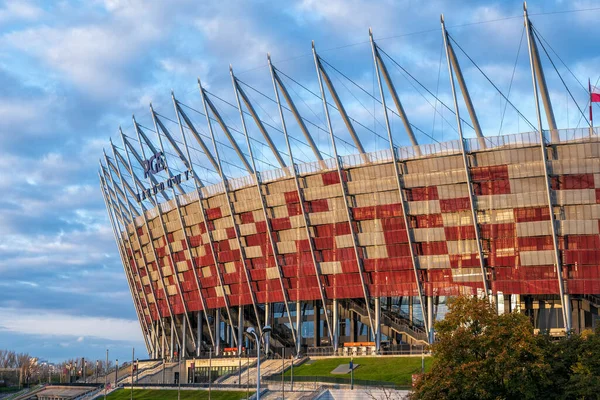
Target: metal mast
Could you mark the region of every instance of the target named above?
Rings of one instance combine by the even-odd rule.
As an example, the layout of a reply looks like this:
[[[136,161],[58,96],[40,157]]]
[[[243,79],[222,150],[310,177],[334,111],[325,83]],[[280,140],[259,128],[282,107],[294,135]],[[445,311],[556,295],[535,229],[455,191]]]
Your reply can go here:
[[[262,336],[262,329],[256,301],[256,297],[251,284],[251,277],[246,262],[245,251],[242,245],[240,235],[239,228],[235,218],[235,215],[230,195],[230,191],[228,181],[224,173],[220,157],[214,132],[207,108],[211,104],[207,98],[204,90],[199,79],[198,80],[198,85],[207,121],[208,128],[214,148],[214,152],[219,169],[220,176],[223,184],[225,198],[228,206],[240,252],[240,258],[245,275],[259,331]],[[247,164],[247,168],[250,173],[253,173],[253,169]],[[217,110],[211,107],[213,114]],[[226,128],[221,125],[224,131]],[[238,149],[240,155],[242,151]],[[245,162],[245,157],[241,156]],[[216,119],[221,120],[220,116]]]
[[[485,149],[485,143],[479,121],[472,102],[464,77],[453,48],[448,38],[448,32],[446,30],[442,14],[442,26],[444,37],[444,44],[448,61],[448,62],[454,70],[456,74],[456,78],[460,88],[476,135],[479,140],[480,148]]]
[[[325,99],[324,89],[322,87],[324,81],[341,116],[353,140],[358,151],[361,155],[364,163],[369,163],[368,157],[365,155],[365,151],[361,142],[340,99],[330,78],[322,64],[320,58],[316,52],[313,40],[313,54],[318,75],[323,99]],[[327,103],[325,103],[326,107]]]
[[[536,72],[535,49],[531,44],[535,42],[530,34],[531,28],[528,16],[526,3],[524,3],[524,18],[528,41],[529,54],[531,69],[534,98],[536,106],[536,115],[538,123],[542,161],[544,169],[546,191],[548,203],[555,261],[555,265],[557,276],[564,323],[567,334],[570,334],[572,324],[571,319],[572,315],[569,295],[565,292],[563,272],[558,242],[558,236],[556,230],[556,224],[553,205],[548,164],[547,150],[542,125],[542,121],[538,93],[537,83],[539,80],[541,88],[542,96],[544,96],[545,81],[542,85],[543,76],[538,78]],[[557,130],[553,129],[552,132],[558,136]],[[541,70],[540,66],[537,67]]]
[[[368,288],[365,281],[363,264],[361,256],[359,251],[355,229],[353,222],[352,213],[350,209],[348,196],[344,175],[341,164],[342,163],[338,154],[332,126],[326,97],[323,86],[323,81],[321,73],[322,69],[313,41],[312,46],[313,55],[325,114],[333,150],[344,203],[353,242],[353,246],[362,287],[370,326],[372,331],[375,332],[373,320],[371,313]],[[366,158],[366,155],[362,155]]]
[[[375,71],[377,78],[385,120],[392,161],[394,165],[395,175],[403,213],[404,224],[407,235],[417,290],[422,312],[424,317],[425,328],[428,333],[431,332],[425,313],[426,305],[424,300],[422,283],[420,276],[419,267],[414,249],[414,242],[412,232],[409,221],[409,212],[404,192],[403,183],[401,179],[397,154],[394,144],[388,114],[387,107],[380,74],[383,70],[383,62],[377,48],[377,46],[373,39],[372,30],[369,28],[369,34],[375,67]],[[397,108],[402,110],[403,119],[405,127],[410,127],[402,106],[398,98]],[[408,132],[413,142],[412,130]],[[385,76],[387,72],[382,73]],[[393,95],[394,99],[398,97]],[[430,340],[432,335],[429,334]]]
[[[549,93],[536,42],[533,33],[533,27],[530,20],[529,20],[526,1],[523,5],[526,31],[528,44],[530,64],[532,71],[539,86],[540,93],[543,103],[549,129],[551,133],[551,138],[552,142],[559,142],[559,137],[553,109]]]
[[[322,156],[304,122],[304,120],[299,113],[297,108],[288,92],[286,87],[279,76],[276,68],[272,64],[270,60],[270,54],[268,56],[271,74],[275,84],[275,89],[276,91],[278,86],[290,110],[298,124],[304,136],[312,150],[317,160],[323,169],[325,167]],[[282,106],[280,102],[278,106]],[[276,97],[279,97],[278,93]]]
[[[444,44],[446,51],[447,62],[451,87],[452,91],[458,131],[461,154],[463,159],[469,195],[469,202],[475,233],[479,260],[481,271],[483,287],[486,297],[491,301],[491,294],[487,271],[486,269],[479,229],[475,201],[469,168],[468,158],[466,156],[462,126],[458,104],[450,55],[450,49],[448,45],[448,36],[445,27],[444,18],[441,14],[441,25]]]
[[[179,220],[186,246],[186,251],[189,259],[192,265],[192,269],[196,283],[197,289],[201,303],[202,303],[203,313],[208,326],[210,326],[210,321],[208,317],[207,310],[208,306],[201,289],[200,281],[197,274],[197,266],[191,251],[191,243],[189,238],[181,211],[178,196],[176,195],[174,186],[170,189],[172,189],[173,200],[175,204]],[[185,166],[192,176],[195,183],[199,179],[191,166],[187,161],[173,139],[159,119],[151,105],[150,104],[150,109],[157,136],[163,155],[165,151],[159,129],[159,125],[163,132],[168,138],[171,143],[175,147]],[[208,329],[210,340],[214,348],[214,338],[211,329]],[[200,347],[202,343],[196,343],[196,350]],[[168,170],[169,176],[173,175],[170,170]],[[190,330],[192,330],[192,326],[190,323]],[[182,290],[181,285],[179,290]]]
[[[323,279],[320,267],[316,257],[316,252],[313,239],[311,235],[309,219],[306,209],[303,190],[300,184],[300,180],[294,158],[281,103],[279,94],[278,85],[285,97],[287,92],[278,77],[275,69],[271,62],[269,53],[267,57],[272,79],[275,95],[287,148],[290,158],[290,169],[293,173],[295,185],[297,190],[300,208],[303,216],[304,222],[305,232],[309,245],[311,255],[311,259],[315,269],[315,272],[318,282],[319,295],[325,308],[327,298],[323,286]],[[331,343],[334,343],[330,321],[328,313],[324,312],[326,322]],[[305,127],[303,121],[297,112],[291,111],[300,125]],[[317,147],[312,148],[318,156],[320,163],[325,167]],[[290,97],[288,104],[294,111],[295,109]],[[305,133],[311,139],[312,147],[315,144],[307,130]],[[300,349],[300,345],[297,341],[297,352]],[[296,312],[297,316],[300,311],[297,306]]]
[[[235,91],[237,104],[240,115],[243,132],[245,136],[252,165],[254,172],[254,178],[263,213],[265,219],[265,223],[269,240],[273,254],[273,258],[278,272],[278,277],[281,287],[285,309],[288,315],[288,319],[292,333],[293,339],[295,344],[297,332],[295,331],[289,307],[289,297],[284,285],[284,275],[279,260],[279,253],[275,239],[277,233],[274,234],[270,219],[268,215],[266,202],[263,194],[261,177],[259,172],[257,171],[254,156],[243,112],[240,101],[240,96],[244,99],[245,95],[241,92],[231,66],[230,67],[230,73],[234,90]],[[273,151],[281,165],[285,168],[285,164],[279,155],[280,154],[275,148]],[[255,121],[260,121],[252,107],[251,113]],[[245,100],[244,101],[248,108],[250,103]],[[261,132],[264,127],[261,122],[260,126]],[[268,136],[265,131],[262,135]]]

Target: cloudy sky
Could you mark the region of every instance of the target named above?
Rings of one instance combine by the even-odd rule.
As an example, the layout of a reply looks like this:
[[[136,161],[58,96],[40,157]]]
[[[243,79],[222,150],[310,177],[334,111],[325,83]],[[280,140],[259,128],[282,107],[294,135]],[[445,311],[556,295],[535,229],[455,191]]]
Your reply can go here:
[[[112,357],[127,358],[133,345],[142,352],[141,334],[98,185],[98,160],[111,137],[118,142],[118,126],[131,135],[131,114],[146,126],[151,126],[148,104],[170,119],[174,114],[169,91],[191,108],[201,107],[196,81],[198,76],[211,93],[235,103],[228,68],[231,63],[238,78],[256,90],[248,89],[263,118],[275,126],[281,123],[271,101],[273,93],[265,55],[269,51],[276,67],[297,82],[284,78],[304,115],[323,128],[323,109],[312,92],[319,92],[310,44],[313,39],[350,114],[362,123],[357,130],[368,151],[387,147],[381,110],[370,95],[378,96],[367,30],[372,26],[377,44],[392,57],[385,60],[412,123],[420,129],[416,137],[421,143],[443,142],[457,138],[454,116],[398,68],[399,64],[451,107],[448,73],[442,53],[439,15],[444,12],[450,34],[503,92],[531,122],[536,122],[526,44],[523,38],[522,5],[517,1],[433,1],[307,0],[295,2],[266,1],[191,1],[94,0],[68,1],[0,0],[0,193],[0,347],[24,351],[55,361],[74,356],[101,358],[108,347]],[[595,83],[600,75],[600,42],[593,32],[600,17],[600,2],[588,0],[568,1],[530,1],[530,15],[562,77],[585,114],[587,78]],[[531,130],[458,48],[456,49],[486,136]],[[559,128],[585,127],[586,122],[541,49]],[[395,142],[408,143],[400,121],[394,117],[391,121]],[[225,102],[215,101],[233,126],[239,126],[239,118]],[[314,135],[324,153],[332,154],[324,131],[314,127]],[[337,136],[349,141],[338,116],[333,116]],[[299,161],[310,161],[310,153],[297,144]],[[257,156],[268,169],[269,157],[258,144]],[[274,141],[282,146],[281,133],[273,131]],[[299,131],[291,129],[291,135],[301,139]],[[353,153],[346,144],[339,151]],[[228,167],[231,176],[241,173]],[[474,136],[466,127],[465,136]]]

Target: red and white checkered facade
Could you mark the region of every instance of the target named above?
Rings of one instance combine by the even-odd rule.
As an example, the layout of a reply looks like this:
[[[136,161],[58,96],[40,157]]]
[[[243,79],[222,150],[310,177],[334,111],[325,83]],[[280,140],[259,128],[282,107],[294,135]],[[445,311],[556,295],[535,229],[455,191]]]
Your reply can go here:
[[[368,154],[369,163],[357,155],[343,158],[343,175],[349,196],[352,219],[348,220],[342,195],[343,187],[333,161],[299,166],[301,188],[307,214],[303,216],[293,175],[286,169],[263,173],[262,189],[273,234],[269,237],[257,187],[251,176],[229,181],[235,217],[231,218],[222,184],[204,188],[201,197],[208,220],[203,219],[197,191],[179,196],[179,211],[174,200],[159,205],[164,221],[164,229],[156,208],[146,212],[149,232],[140,216],[120,235],[121,244],[128,256],[127,268],[147,324],[170,315],[168,304],[174,314],[197,311],[225,307],[227,298],[230,306],[252,304],[251,289],[258,303],[284,302],[278,267],[283,272],[283,286],[289,301],[321,300],[319,285],[323,286],[326,299],[363,298],[364,294],[350,226],[354,225],[367,293],[372,297],[417,296],[416,276],[420,279],[425,296],[475,294],[484,289],[475,231],[479,229],[490,287],[494,294],[559,294],[559,290],[541,149],[533,134],[486,139],[486,149],[468,151],[469,172],[475,198],[477,221],[473,221],[469,200],[468,181],[459,147],[453,142],[421,147],[423,156],[411,156],[401,148],[399,165],[408,213],[404,215],[390,154],[386,151]],[[596,136],[547,144],[549,176],[565,289],[568,294],[600,294],[600,142]],[[307,219],[321,276],[317,275],[304,225]],[[214,263],[207,231],[211,232],[218,265]],[[414,241],[415,264],[409,250],[409,233]],[[279,259],[276,264],[270,240],[275,242]],[[239,230],[243,249],[239,249],[234,222]],[[409,220],[410,233],[405,230],[404,218]],[[248,286],[245,268],[252,280]]]

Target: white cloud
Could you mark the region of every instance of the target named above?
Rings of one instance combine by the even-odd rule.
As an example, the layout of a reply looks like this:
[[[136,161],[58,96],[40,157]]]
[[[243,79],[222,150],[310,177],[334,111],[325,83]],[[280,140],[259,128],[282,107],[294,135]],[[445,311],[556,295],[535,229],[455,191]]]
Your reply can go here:
[[[102,19],[90,14],[89,22],[81,22],[71,26],[42,25],[7,33],[3,37],[3,43],[38,59],[51,68],[59,72],[65,80],[72,82],[78,87],[88,91],[93,95],[102,97],[115,96],[118,91],[127,89],[130,85],[127,69],[136,58],[144,56],[144,50],[163,39],[172,21],[167,16],[178,9],[177,4],[188,2],[183,0],[171,6],[164,3],[152,3],[135,0],[120,1],[108,0],[103,3],[109,16]],[[66,11],[75,12],[72,7]]]
[[[0,308],[0,330],[6,330],[14,333],[25,334],[59,336],[68,336],[82,339],[88,337],[119,341],[134,341],[139,340],[141,333],[138,321],[125,319],[68,315],[44,310],[26,309]]]
[[[39,19],[43,14],[43,10],[36,6],[25,0],[7,0],[3,8],[0,9],[0,25],[4,23],[20,21],[33,21]]]

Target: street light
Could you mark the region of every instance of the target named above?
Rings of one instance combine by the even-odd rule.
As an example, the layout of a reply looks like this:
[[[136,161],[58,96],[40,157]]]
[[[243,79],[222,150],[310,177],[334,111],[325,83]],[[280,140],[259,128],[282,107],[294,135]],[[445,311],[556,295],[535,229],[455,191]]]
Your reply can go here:
[[[270,325],[265,325],[259,338],[253,326],[247,328],[247,333],[252,335],[255,337],[257,345],[257,383],[256,400],[260,400],[260,346],[262,341],[263,335],[268,334],[272,329]]]

